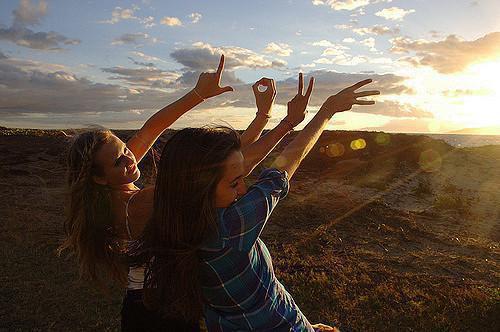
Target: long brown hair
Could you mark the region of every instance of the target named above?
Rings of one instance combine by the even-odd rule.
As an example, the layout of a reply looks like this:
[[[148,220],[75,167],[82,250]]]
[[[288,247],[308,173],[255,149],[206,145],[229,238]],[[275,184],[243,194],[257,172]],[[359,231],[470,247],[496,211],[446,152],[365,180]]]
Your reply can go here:
[[[159,310],[168,316],[179,316],[188,321],[196,321],[202,316],[203,300],[198,275],[198,250],[209,236],[213,236],[217,232],[216,219],[215,196],[216,187],[224,172],[223,164],[231,153],[240,149],[240,140],[237,132],[227,127],[216,127],[214,128],[186,128],[173,135],[166,144],[161,155],[155,189],[153,215],[145,229],[142,238],[130,248],[129,256],[133,257],[134,265],[146,265],[145,292],[145,304],[152,309]]]
[[[110,130],[92,130],[78,135],[74,138],[67,155],[67,191],[66,218],[64,223],[65,239],[57,251],[60,253],[67,249],[76,255],[79,267],[79,274],[81,279],[85,279],[95,283],[102,288],[109,277],[113,280],[123,284],[126,280],[126,270],[121,259],[120,251],[122,247],[115,236],[111,206],[111,192],[107,186],[98,184],[93,181],[93,176],[102,174],[102,169],[96,164],[95,159],[96,152],[106,143],[113,134]]]

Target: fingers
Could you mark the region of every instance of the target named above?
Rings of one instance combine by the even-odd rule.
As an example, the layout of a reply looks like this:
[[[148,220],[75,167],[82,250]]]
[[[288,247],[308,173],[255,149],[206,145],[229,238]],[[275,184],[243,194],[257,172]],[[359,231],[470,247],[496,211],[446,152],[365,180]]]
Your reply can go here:
[[[222,92],[220,93],[231,92],[229,91],[234,91],[234,89],[230,86],[224,86],[226,87],[222,87],[220,91]]]
[[[356,97],[362,97],[375,95],[379,95],[380,93],[380,91],[376,90],[371,90],[367,91],[363,91],[355,94]]]
[[[274,79],[271,79],[271,87],[274,94],[275,96],[276,94],[276,90],[277,92]]]
[[[217,71],[216,72],[217,75],[220,79],[223,70],[224,68],[225,58],[223,54],[222,54],[220,58],[220,60]]]
[[[301,73],[299,73],[298,86],[298,94],[301,95],[303,94],[303,74]]]
[[[368,79],[361,81],[349,87],[348,89],[353,90],[353,91],[358,89],[363,86],[372,82],[372,79]]]
[[[374,105],[375,103],[375,101],[358,100],[354,100],[356,101],[352,104],[361,105]]]
[[[268,87],[271,87],[272,90],[275,91],[275,84],[274,80],[269,78],[263,77],[252,85],[252,88],[254,92],[257,92],[261,93],[262,92],[258,90],[258,86],[260,85]],[[264,93],[269,91],[267,88],[264,92]]]
[[[305,96],[308,100],[309,99],[313,89],[314,83],[314,77],[311,77],[309,81],[309,82],[306,92]]]

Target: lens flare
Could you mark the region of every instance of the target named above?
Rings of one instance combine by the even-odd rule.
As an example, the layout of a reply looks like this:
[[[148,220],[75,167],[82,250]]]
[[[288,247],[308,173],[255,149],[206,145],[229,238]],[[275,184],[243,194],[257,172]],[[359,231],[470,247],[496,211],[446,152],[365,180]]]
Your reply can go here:
[[[360,138],[359,139],[353,140],[350,144],[350,146],[352,150],[360,150],[365,148],[366,146],[366,141],[364,139]]]
[[[327,146],[326,147],[326,154],[330,157],[338,157],[343,155],[345,151],[345,146],[340,143],[334,143]]]
[[[378,133],[375,137],[375,142],[379,145],[384,146],[389,144],[390,142],[390,135],[386,133]]]
[[[442,163],[442,159],[440,154],[434,150],[431,149],[423,151],[420,155],[419,160],[419,164],[422,170],[426,172],[433,172],[438,171],[441,167]]]

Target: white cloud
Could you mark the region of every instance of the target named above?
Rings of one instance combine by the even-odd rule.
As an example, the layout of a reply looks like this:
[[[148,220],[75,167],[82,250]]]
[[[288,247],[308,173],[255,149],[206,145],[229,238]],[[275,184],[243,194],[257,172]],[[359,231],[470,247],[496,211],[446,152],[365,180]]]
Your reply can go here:
[[[359,10],[362,10],[365,6],[382,2],[388,3],[393,1],[391,0],[312,0],[312,4],[316,6],[324,5],[329,7],[334,10],[345,10],[352,11],[358,9],[358,15],[364,15],[364,12],[359,12]]]
[[[234,46],[227,46],[215,47],[207,43],[200,42],[196,42],[189,48],[183,48],[177,49],[170,54],[175,60],[188,68],[192,70],[199,71],[212,70],[216,68],[221,54],[224,54],[226,59],[224,67],[228,70],[233,70],[241,68],[282,68],[286,66],[286,62],[279,59],[269,59],[248,49]]]
[[[202,16],[202,14],[195,12],[189,15],[190,20],[191,18],[191,23],[196,24],[194,23],[198,23],[201,20]]]
[[[134,9],[130,9],[118,7],[114,7],[116,8],[112,11],[112,16],[110,20],[101,21],[98,23],[113,24],[120,22],[118,21],[132,19],[136,19],[138,18],[134,16]]]
[[[146,42],[155,43],[159,41],[155,38],[146,33],[139,32],[137,33],[128,33],[124,34],[119,37],[114,39],[111,44],[113,45],[134,44],[141,44]]]
[[[161,19],[160,24],[166,25],[169,26],[182,26],[182,22],[179,18],[175,17],[170,17],[166,16]]]
[[[372,37],[370,37],[365,39],[361,41],[360,40],[360,45],[361,44],[371,49],[370,50],[370,51],[375,52],[377,51],[375,47],[375,39]]]
[[[353,10],[370,4],[370,0],[314,0],[312,1],[313,5],[325,5],[335,10]]]
[[[345,43],[354,43],[357,41],[353,38],[349,38],[351,37],[348,38],[344,38],[343,41]]]
[[[363,56],[353,56],[343,53],[345,54],[340,54],[336,56],[333,58],[322,58],[315,60],[314,59],[314,63],[321,64],[333,64],[347,66],[355,66],[362,63],[366,63],[367,62],[367,58]]]
[[[396,35],[400,33],[400,29],[396,27],[397,28],[392,28],[392,29],[386,26],[378,25],[374,25],[373,27],[369,27],[355,28],[353,30],[356,34],[361,35],[365,35],[369,34],[376,35],[385,35],[387,34],[392,35]]]
[[[267,44],[266,48],[264,50],[265,53],[270,53],[275,54],[279,56],[283,56],[286,57],[290,56],[293,51],[289,45],[285,43],[276,43],[272,42]]]
[[[340,55],[345,54],[345,51],[341,49],[335,48],[328,47],[330,48],[327,48],[323,51],[322,56],[336,56]]]
[[[406,10],[398,7],[392,7],[390,8],[386,8],[382,10],[375,13],[376,16],[382,17],[388,20],[401,21],[407,15],[416,11],[413,9]]]
[[[41,0],[38,4],[38,6],[32,5],[30,0],[21,0],[18,8],[13,11],[14,19],[15,24],[30,25],[35,25],[39,24],[42,17],[46,15],[47,9],[47,3],[45,0]]]
[[[334,43],[327,40],[321,40],[312,43],[312,46],[327,47],[340,49],[344,49],[345,50],[350,48],[343,45]]]
[[[480,38],[470,41],[463,40],[454,35],[450,35],[441,41],[413,40],[401,37],[391,39],[392,46],[391,51],[394,53],[406,53],[415,52],[415,56],[406,58],[404,60],[416,66],[429,66],[441,73],[448,74],[462,71],[471,64],[497,59],[500,57],[500,32],[492,32]]]
[[[47,5],[46,1],[40,1],[38,6],[32,5],[29,0],[21,0],[19,7],[12,12],[14,18],[11,27],[6,27],[0,24],[0,40],[7,40],[21,46],[34,49],[52,51],[59,51],[63,49],[59,45],[75,45],[80,43],[80,40],[68,38],[54,31],[46,32],[35,32],[27,27],[40,24],[41,20],[47,13]]]

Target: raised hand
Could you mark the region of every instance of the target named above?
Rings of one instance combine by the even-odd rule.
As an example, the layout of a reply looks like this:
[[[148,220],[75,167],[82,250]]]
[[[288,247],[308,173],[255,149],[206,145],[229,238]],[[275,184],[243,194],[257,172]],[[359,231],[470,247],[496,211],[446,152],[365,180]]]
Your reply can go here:
[[[221,77],[224,67],[224,55],[221,55],[220,61],[216,72],[204,72],[200,74],[198,81],[194,89],[195,94],[201,98],[204,99],[219,95],[225,92],[233,91],[233,88],[230,86],[220,87],[220,83]]]
[[[372,79],[366,79],[355,84],[342,90],[338,93],[329,97],[323,104],[321,108],[326,109],[332,112],[332,115],[338,112],[346,111],[351,109],[353,105],[371,105],[375,104],[375,101],[362,100],[358,100],[357,98],[375,95],[379,95],[381,91],[374,90],[358,92],[354,91],[372,82]]]
[[[304,84],[303,77],[302,73],[299,73],[298,87],[298,91],[297,95],[292,98],[287,104],[287,115],[285,118],[291,125],[295,126],[301,123],[305,119],[306,109],[311,94],[313,89],[314,83],[314,79],[315,78],[311,77],[305,95],[303,95],[303,88]]]
[[[264,77],[259,80],[252,85],[252,89],[255,97],[258,113],[269,117],[276,95],[276,90],[275,83],[273,79],[266,78]],[[266,86],[266,91],[262,92],[258,90],[259,85]]]

